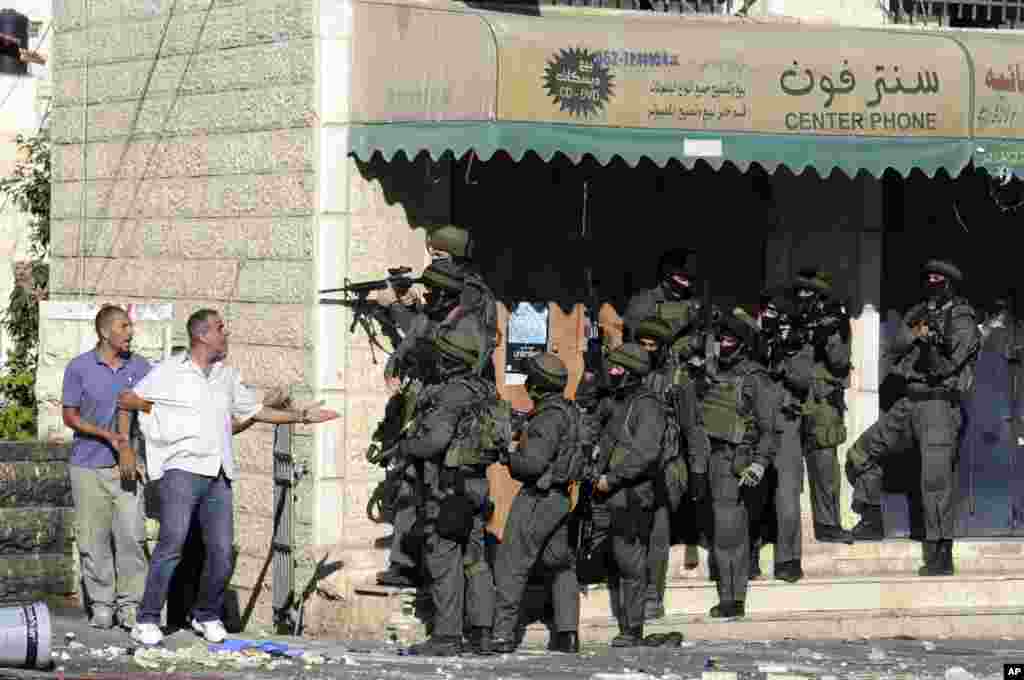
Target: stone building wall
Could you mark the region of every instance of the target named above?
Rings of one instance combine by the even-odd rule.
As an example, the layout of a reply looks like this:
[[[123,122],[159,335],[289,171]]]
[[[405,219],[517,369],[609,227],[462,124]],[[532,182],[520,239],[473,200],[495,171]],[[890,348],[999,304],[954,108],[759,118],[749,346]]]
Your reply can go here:
[[[314,242],[314,28],[312,0],[147,0],[65,0],[55,5],[53,52],[54,104],[51,116],[53,171],[51,300],[116,300],[122,303],[170,303],[173,307],[174,343],[186,344],[184,322],[194,310],[210,306],[223,312],[233,336],[230,361],[241,370],[247,382],[259,388],[285,387],[300,401],[313,396],[312,303]],[[270,555],[272,500],[272,428],[256,426],[235,440],[240,475],[236,485],[236,539],[240,552],[234,580],[242,607],[257,621],[270,619],[270,580],[257,580]],[[55,404],[66,358],[42,366],[37,390],[52,401],[41,414],[41,431],[58,426],[59,408]],[[314,493],[297,492],[297,543],[310,545]],[[299,458],[311,460],[311,430],[299,427],[294,450]],[[46,318],[42,334],[61,335],[72,321]]]
[[[72,552],[74,529],[70,481],[66,470],[70,447],[62,445],[49,445],[36,442],[0,442],[0,603],[18,602],[69,597],[75,595],[76,583]]]

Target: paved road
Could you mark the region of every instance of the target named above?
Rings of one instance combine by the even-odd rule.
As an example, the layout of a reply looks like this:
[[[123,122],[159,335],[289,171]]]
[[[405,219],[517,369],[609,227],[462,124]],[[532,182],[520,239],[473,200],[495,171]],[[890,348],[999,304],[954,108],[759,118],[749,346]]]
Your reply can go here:
[[[272,640],[307,651],[310,656],[287,659],[263,656],[233,657],[211,655],[195,634],[181,630],[169,636],[160,650],[137,653],[125,632],[93,630],[77,612],[54,612],[53,649],[57,671],[44,674],[0,669],[0,678],[103,678],[227,678],[235,680],[362,678],[369,680],[491,680],[654,680],[786,678],[886,679],[890,680],[940,678],[944,680],[1003,678],[1004,662],[1024,662],[1024,639],[973,641],[934,640],[766,641],[708,643],[687,641],[678,649],[611,650],[604,644],[585,645],[580,657],[547,653],[543,648],[527,648],[516,654],[482,658],[469,656],[445,659],[409,657],[401,646],[375,641],[335,641],[243,636],[247,639]],[[323,663],[304,664],[305,657]],[[282,664],[268,670],[266,663]]]

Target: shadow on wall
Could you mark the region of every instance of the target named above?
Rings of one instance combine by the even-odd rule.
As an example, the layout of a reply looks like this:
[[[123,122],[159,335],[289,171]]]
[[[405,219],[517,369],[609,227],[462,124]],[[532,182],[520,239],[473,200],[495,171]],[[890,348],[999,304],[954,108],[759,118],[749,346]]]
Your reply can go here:
[[[602,302],[610,302],[621,315],[631,293],[654,285],[657,260],[666,249],[686,246],[700,251],[702,272],[713,280],[715,299],[724,304],[755,304],[764,276],[764,243],[771,200],[762,187],[766,173],[756,166],[745,174],[728,164],[717,172],[701,161],[690,171],[674,161],[662,169],[647,160],[632,168],[618,158],[604,167],[587,155],[578,165],[559,153],[546,162],[531,151],[518,162],[502,151],[485,161],[468,154],[455,161],[450,153],[437,162],[423,153],[410,160],[401,152],[387,162],[378,152],[368,161],[356,160],[364,181],[379,181],[388,204],[402,204],[412,228],[431,228],[447,222],[470,228],[478,240],[476,258],[496,296],[510,308],[520,301],[551,301],[567,312],[587,299],[584,271],[589,265]]]

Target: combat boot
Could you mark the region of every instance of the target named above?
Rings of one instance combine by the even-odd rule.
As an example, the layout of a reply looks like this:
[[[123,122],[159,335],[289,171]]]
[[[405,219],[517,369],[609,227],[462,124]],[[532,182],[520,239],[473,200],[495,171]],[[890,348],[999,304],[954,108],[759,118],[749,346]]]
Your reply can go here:
[[[644,613],[645,622],[658,619],[665,617],[664,598],[667,576],[667,563],[661,562],[655,567],[656,579],[648,584],[645,600]]]
[[[434,636],[423,642],[410,647],[408,651],[409,655],[439,657],[457,656],[462,652],[461,638],[450,636]]]
[[[776,565],[774,573],[775,578],[792,583],[799,581],[804,575],[800,560],[793,560]]]
[[[495,654],[503,654],[514,653],[518,647],[518,643],[514,640],[500,638],[496,638],[491,641],[491,648]]]
[[[745,616],[745,601],[734,601],[732,602],[723,602],[713,607],[710,611],[710,616],[714,618],[741,618]]]
[[[474,627],[469,637],[469,652],[475,655],[486,656],[495,654],[492,642],[492,632],[491,628],[483,627]]]
[[[619,648],[634,647],[644,646],[643,627],[637,627],[624,630],[611,641],[611,646]]]
[[[420,579],[416,569],[392,565],[388,569],[377,573],[376,578],[378,585],[403,588],[410,588],[417,587],[420,583]]]
[[[816,524],[814,526],[815,541],[825,543],[837,543],[852,544],[855,542],[852,533],[839,526]]]
[[[953,539],[944,539],[940,542],[943,553],[943,558],[944,568],[949,575],[953,575],[955,572],[953,557]]]
[[[852,536],[855,541],[880,541],[884,539],[884,527],[882,515],[882,511],[880,506],[870,506],[864,505],[860,522],[852,529]]]
[[[554,634],[549,646],[549,650],[561,653],[570,654],[578,654],[580,649],[578,635],[577,631],[561,631]]]
[[[763,575],[760,564],[760,553],[761,541],[754,541],[750,547],[750,555],[749,580],[755,580]]]
[[[953,574],[951,559],[947,569],[945,553],[945,547],[946,541],[924,541],[922,544],[922,552],[924,564],[918,571],[919,576],[925,577],[930,576],[944,576]]]

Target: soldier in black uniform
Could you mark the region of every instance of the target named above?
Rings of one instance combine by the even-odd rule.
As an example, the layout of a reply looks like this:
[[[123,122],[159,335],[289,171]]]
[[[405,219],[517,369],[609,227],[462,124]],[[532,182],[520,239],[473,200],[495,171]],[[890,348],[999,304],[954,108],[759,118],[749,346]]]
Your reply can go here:
[[[916,446],[920,447],[922,462],[922,493],[926,535],[923,550],[925,564],[918,572],[923,576],[954,574],[953,560],[955,467],[962,421],[961,398],[971,386],[981,338],[975,311],[966,299],[955,294],[955,285],[963,279],[960,269],[948,261],[930,260],[923,269],[925,299],[907,312],[889,347],[896,359],[893,372],[905,380],[905,393],[879,420],[865,431],[847,453],[847,474],[854,487],[854,511],[861,515],[861,522],[852,530],[856,540],[882,540],[884,536],[881,505],[882,483],[881,459],[887,454]]]
[[[458,455],[452,455],[457,443],[456,434],[468,408],[493,394],[494,386],[473,373],[478,363],[479,339],[459,330],[447,330],[436,336],[437,360],[443,384],[417,417],[416,426],[411,435],[399,444],[399,455],[426,462],[424,478],[427,500],[423,509],[426,528],[424,551],[434,609],[434,616],[430,640],[410,648],[410,653],[431,656],[448,656],[461,652],[464,615],[473,631],[470,644],[474,653],[490,653],[494,606],[494,582],[484,551],[485,509],[490,501],[486,469],[492,461],[481,460],[478,452],[457,447]]]
[[[775,298],[770,300],[761,318],[761,329],[766,351],[761,360],[767,368],[778,399],[778,449],[774,461],[775,474],[770,476],[773,484],[776,529],[774,574],[777,579],[795,582],[803,576],[801,563],[802,543],[802,522],[800,500],[803,484],[803,422],[804,404],[810,389],[813,370],[813,352],[797,334],[792,325],[793,310],[784,299]],[[751,574],[760,574],[758,555],[760,542],[754,539],[751,544],[752,555]],[[757,525],[752,533],[757,536]]]
[[[474,260],[474,242],[470,231],[460,227],[449,225],[434,230],[428,235],[427,246],[433,256],[448,256],[456,268],[463,283],[457,304],[449,316],[442,323],[442,327],[454,327],[461,319],[468,318],[476,325],[474,332],[479,339],[478,361],[473,371],[489,380],[494,381],[493,353],[496,347],[498,334],[496,301],[492,291],[487,285],[477,264]]]
[[[701,302],[695,295],[697,270],[696,253],[688,249],[677,249],[664,253],[658,265],[658,286],[635,295],[629,301],[624,318],[625,340],[636,341],[636,330],[641,322],[652,317],[661,319],[668,323],[672,334],[672,345],[669,351],[684,362],[689,360],[694,353],[699,351]]]
[[[654,468],[659,458],[661,442],[666,423],[664,406],[659,396],[643,386],[643,379],[650,371],[650,356],[639,344],[627,343],[610,352],[607,358],[610,395],[601,403],[601,415],[604,425],[599,441],[597,469],[601,474],[596,484],[593,514],[595,543],[610,547],[608,584],[612,610],[617,616],[620,633],[611,643],[617,647],[643,646],[644,607],[647,590],[647,554],[655,507]]]
[[[698,371],[703,358],[704,336],[702,324],[703,305],[697,294],[699,284],[697,254],[693,249],[679,248],[665,252],[658,263],[657,286],[634,295],[629,301],[624,318],[625,341],[636,340],[635,331],[643,320],[653,317],[661,319],[670,325],[672,336],[665,354],[681,364],[691,363],[694,371]],[[686,568],[695,568],[698,563],[697,545],[705,532],[699,527],[703,522],[697,520],[697,515],[702,513],[703,506],[687,499],[681,512],[677,513],[677,528],[681,539],[687,543],[686,554]]]
[[[694,495],[710,494],[713,509],[712,558],[716,565],[719,602],[710,612],[712,617],[727,618],[744,616],[750,565],[749,539],[750,517],[746,502],[761,503],[760,498],[745,490],[759,485],[777,450],[776,422],[778,407],[778,394],[772,384],[765,367],[752,358],[757,330],[751,318],[739,309],[725,315],[716,324],[718,347],[718,368],[708,374],[709,385],[701,406],[704,427],[711,444],[710,461],[698,462],[693,469],[708,469],[708,474],[694,473],[691,479]]]
[[[435,261],[423,271],[420,281],[426,288],[426,305],[413,311],[398,301],[388,308],[404,333],[403,340],[389,358],[385,370],[386,378],[404,381],[402,391],[393,395],[392,400],[416,400],[423,387],[437,382],[436,365],[432,350],[434,336],[440,325],[456,306],[463,288],[463,280],[460,270],[448,260],[441,259]],[[405,537],[416,521],[416,466],[412,460],[399,458],[394,464],[404,468],[396,495],[388,569],[376,574],[377,584],[395,587],[414,587],[420,583],[420,565],[404,548]],[[406,408],[405,403],[396,403],[388,408]],[[468,321],[462,327],[473,327]]]
[[[523,484],[512,505],[495,561],[496,606],[494,628],[494,650],[501,653],[514,651],[522,597],[531,571],[538,566],[542,567],[550,587],[554,613],[554,635],[551,650],[567,653],[578,653],[579,588],[575,570],[575,556],[569,546],[570,483],[582,479],[586,459],[580,440],[580,417],[574,405],[563,397],[569,374],[557,355],[547,353],[529,358],[525,363],[527,377],[526,388],[535,406],[518,449],[509,455],[509,469],[512,477]]]
[[[849,385],[849,377],[852,370],[851,322],[846,307],[833,297],[831,279],[823,270],[814,268],[801,271],[794,281],[793,288],[801,316],[811,321],[814,327],[802,335],[805,340],[803,352],[813,358],[813,373],[804,405],[803,420],[803,450],[807,464],[815,538],[818,542],[853,543],[852,534],[842,527],[839,505],[841,478],[837,447],[846,441],[845,412],[845,390]]]
[[[696,387],[697,383],[691,375],[691,366],[670,350],[674,337],[668,321],[654,317],[640,321],[634,333],[639,344],[650,352],[652,369],[643,381],[646,388],[659,395],[668,407],[673,409],[680,428],[681,442],[692,458],[706,460],[708,443],[700,421]],[[648,588],[645,607],[645,621],[665,617],[664,598],[673,532],[671,509],[660,502],[655,510],[648,552]],[[649,642],[664,643],[661,636],[651,636]],[[692,512],[692,508],[686,508],[683,512]]]

